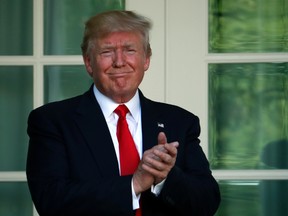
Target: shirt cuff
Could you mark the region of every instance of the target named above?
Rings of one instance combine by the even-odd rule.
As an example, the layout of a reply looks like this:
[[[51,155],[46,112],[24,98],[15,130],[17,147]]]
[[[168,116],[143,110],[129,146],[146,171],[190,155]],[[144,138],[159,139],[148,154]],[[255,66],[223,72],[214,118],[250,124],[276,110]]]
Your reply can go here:
[[[137,196],[134,189],[133,184],[133,178],[131,181],[132,198],[132,202],[133,210],[135,210],[139,208],[140,208],[140,206],[139,202],[141,194],[140,194]]]
[[[166,179],[165,179],[156,185],[152,185],[151,187],[151,191],[154,195],[158,196],[160,193],[162,189]]]

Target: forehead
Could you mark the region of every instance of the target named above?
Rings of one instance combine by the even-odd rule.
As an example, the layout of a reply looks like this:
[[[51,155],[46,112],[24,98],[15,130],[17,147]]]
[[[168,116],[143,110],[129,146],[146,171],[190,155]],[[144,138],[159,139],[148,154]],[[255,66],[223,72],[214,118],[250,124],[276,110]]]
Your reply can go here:
[[[110,33],[103,37],[96,40],[98,45],[98,46],[102,47],[103,46],[137,46],[142,44],[143,42],[143,38],[142,38],[140,33],[134,32],[112,32],[114,33]]]

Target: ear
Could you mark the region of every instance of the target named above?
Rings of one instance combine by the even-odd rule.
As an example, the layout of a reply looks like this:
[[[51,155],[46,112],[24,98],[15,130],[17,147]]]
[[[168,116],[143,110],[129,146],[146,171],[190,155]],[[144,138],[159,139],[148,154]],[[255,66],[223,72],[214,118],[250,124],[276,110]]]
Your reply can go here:
[[[149,69],[150,63],[150,57],[148,57],[146,56],[144,64],[144,71],[147,71]]]
[[[89,55],[85,55],[85,57],[83,54],[83,59],[86,69],[86,70],[91,77],[92,77],[93,73],[93,70],[91,64],[92,66],[91,61],[91,59]]]

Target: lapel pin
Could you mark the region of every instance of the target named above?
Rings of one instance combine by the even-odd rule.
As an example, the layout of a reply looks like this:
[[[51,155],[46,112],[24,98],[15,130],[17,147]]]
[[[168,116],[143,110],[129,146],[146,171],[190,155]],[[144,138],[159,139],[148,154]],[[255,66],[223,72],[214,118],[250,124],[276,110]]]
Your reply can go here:
[[[157,125],[158,123],[158,127],[164,128],[164,124],[163,123],[159,123],[158,121]]]

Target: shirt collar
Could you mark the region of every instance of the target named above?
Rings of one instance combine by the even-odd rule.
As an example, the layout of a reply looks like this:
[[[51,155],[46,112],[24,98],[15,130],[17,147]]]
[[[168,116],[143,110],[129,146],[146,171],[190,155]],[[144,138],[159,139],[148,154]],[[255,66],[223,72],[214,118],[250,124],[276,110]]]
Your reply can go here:
[[[93,86],[93,90],[95,97],[99,104],[105,118],[106,119],[110,117],[119,104],[114,102],[113,100],[108,97],[104,95],[97,89],[95,85]],[[139,117],[140,119],[141,109],[140,104],[139,93],[137,89],[136,93],[131,100],[126,103],[124,103],[128,108],[133,118],[138,122]]]

